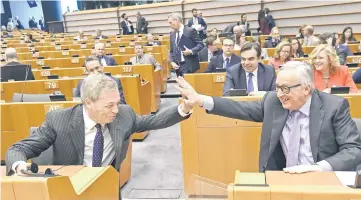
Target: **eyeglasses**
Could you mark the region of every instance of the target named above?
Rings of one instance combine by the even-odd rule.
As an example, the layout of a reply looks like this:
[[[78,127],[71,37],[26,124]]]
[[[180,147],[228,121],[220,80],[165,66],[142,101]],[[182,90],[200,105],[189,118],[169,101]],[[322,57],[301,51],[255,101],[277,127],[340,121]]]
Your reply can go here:
[[[277,93],[280,89],[281,90],[283,94],[289,94],[292,87],[293,88],[301,86],[301,84],[295,84],[297,85],[289,86],[280,86],[276,85],[276,91]]]
[[[290,51],[283,51],[283,50],[280,52],[290,54]]]

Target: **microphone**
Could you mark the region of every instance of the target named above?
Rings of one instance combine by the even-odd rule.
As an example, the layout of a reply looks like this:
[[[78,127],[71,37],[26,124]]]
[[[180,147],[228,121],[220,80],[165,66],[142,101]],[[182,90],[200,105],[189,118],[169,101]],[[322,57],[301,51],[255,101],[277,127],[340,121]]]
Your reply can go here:
[[[21,173],[29,175],[33,175],[31,174],[39,172],[38,171],[38,165],[35,163],[31,163],[30,168],[29,166],[27,170],[23,170],[22,168]],[[30,173],[29,171],[30,169]]]
[[[26,71],[25,76],[24,83],[21,94],[20,102],[23,102],[23,97],[25,89],[28,76],[29,71],[31,67],[31,65],[29,64],[27,65],[26,66]],[[31,62],[30,60],[29,62]]]
[[[57,176],[51,168],[47,168],[45,171],[45,173],[38,173],[39,167],[38,169],[38,164],[35,163],[31,163],[30,167],[26,170],[21,170],[21,173],[31,177],[52,177]]]

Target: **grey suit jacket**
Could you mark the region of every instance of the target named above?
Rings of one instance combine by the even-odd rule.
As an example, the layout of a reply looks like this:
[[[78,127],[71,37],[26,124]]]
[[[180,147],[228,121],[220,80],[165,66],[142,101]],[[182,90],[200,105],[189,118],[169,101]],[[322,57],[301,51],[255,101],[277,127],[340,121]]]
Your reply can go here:
[[[208,64],[207,68],[205,72],[208,73],[216,72],[216,69],[219,68],[224,68],[224,61],[223,54],[222,54],[215,56],[211,58],[210,62]],[[234,54],[232,54],[230,62],[231,66],[238,64],[241,62],[241,58]]]
[[[142,58],[140,59],[137,58],[137,56],[135,56],[131,58],[130,59],[130,63],[131,61],[133,65],[138,64],[152,64],[154,68],[154,69],[159,68],[161,68],[161,66],[156,60],[153,55],[148,54],[144,54]]]
[[[317,91],[313,91],[310,109],[310,125],[310,144],[314,162],[325,160],[331,165],[334,171],[355,170],[356,166],[361,164],[361,138],[360,133],[350,115],[348,101],[341,97]],[[263,122],[260,148],[259,163],[259,169],[262,173],[266,170],[282,170],[286,164],[286,160],[280,143],[280,139],[289,111],[283,108],[277,96],[275,91],[267,93],[262,100],[252,102],[240,101],[239,102],[224,98],[214,97],[214,108],[207,113],[238,119],[257,122]]]
[[[205,47],[198,53],[199,61],[202,62],[208,62],[208,49],[209,48]],[[220,49],[219,49],[213,53],[213,57],[216,56],[220,55],[224,52]]]
[[[229,95],[228,93],[230,89],[247,89],[247,82],[246,73],[241,65],[241,63],[238,63],[228,69],[226,75],[226,80],[223,89],[223,93],[224,97]],[[264,65],[263,63],[259,63],[258,65],[257,78],[258,87],[258,91],[270,91],[275,90],[275,83],[276,77],[275,70],[272,66]]]
[[[5,159],[7,167],[7,174],[11,175],[13,172],[10,167],[17,161],[24,161],[38,156],[52,145],[53,147],[53,157],[52,164],[57,165],[82,165],[84,157],[85,135],[83,112],[83,106],[80,104],[73,107],[69,108],[52,111],[47,114],[45,122],[38,128],[37,132],[25,139],[12,145],[7,151]],[[129,105],[120,105],[118,114],[112,123],[107,124],[114,145],[116,158],[115,163],[115,168],[119,171],[122,162],[126,155],[131,135],[136,132],[140,132],[165,128],[175,124],[185,119],[178,112],[178,107],[176,106],[167,109],[161,110],[156,114],[146,115],[137,115]]]
[[[147,28],[148,24],[148,23],[144,17],[142,16],[141,15],[139,19],[137,19],[137,27],[136,27],[138,35],[139,34],[147,34],[148,32]]]

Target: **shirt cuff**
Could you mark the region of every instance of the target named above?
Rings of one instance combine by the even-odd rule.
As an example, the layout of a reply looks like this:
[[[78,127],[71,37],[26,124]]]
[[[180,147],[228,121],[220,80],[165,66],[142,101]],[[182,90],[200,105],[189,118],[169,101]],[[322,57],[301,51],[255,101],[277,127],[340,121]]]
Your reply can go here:
[[[22,161],[16,161],[12,166],[12,168],[11,168],[14,173],[15,175],[16,173],[16,167],[21,164],[26,164],[26,162]]]
[[[182,117],[186,117],[194,112],[192,111],[194,110],[189,111],[188,113],[184,113],[181,108],[182,106],[182,104],[178,106],[178,112]]]
[[[325,160],[323,160],[316,163],[323,171],[333,171],[333,169],[331,165]]]
[[[214,106],[214,101],[212,97],[208,96],[203,96],[203,105],[202,107],[207,110],[209,111],[213,110]]]

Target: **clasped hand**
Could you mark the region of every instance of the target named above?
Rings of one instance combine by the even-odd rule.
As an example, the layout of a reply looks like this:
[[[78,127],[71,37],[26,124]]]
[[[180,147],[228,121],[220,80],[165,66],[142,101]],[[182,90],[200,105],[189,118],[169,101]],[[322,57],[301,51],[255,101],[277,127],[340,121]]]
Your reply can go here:
[[[203,106],[203,97],[196,92],[190,84],[183,79],[183,77],[179,77],[175,79],[178,84],[174,86],[180,93],[182,96],[184,105],[188,107],[192,107],[197,105],[199,106]]]

